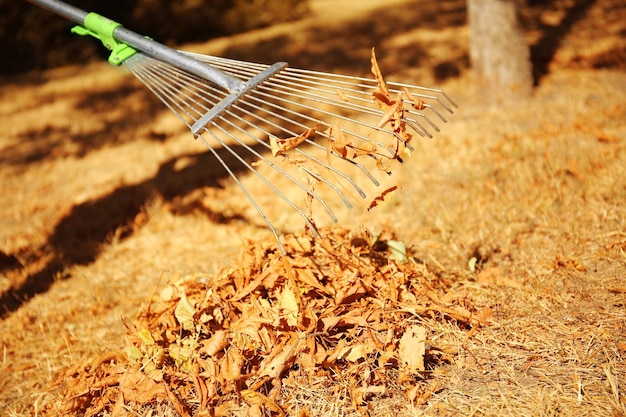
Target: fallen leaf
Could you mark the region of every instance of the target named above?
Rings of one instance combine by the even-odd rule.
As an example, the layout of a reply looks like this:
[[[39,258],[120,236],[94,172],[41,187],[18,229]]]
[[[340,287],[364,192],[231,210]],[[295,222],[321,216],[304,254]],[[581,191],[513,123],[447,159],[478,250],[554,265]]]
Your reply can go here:
[[[164,388],[158,383],[149,378],[143,372],[130,370],[120,375],[118,388],[123,394],[127,401],[142,404],[148,404],[157,399],[167,399],[168,396]]]
[[[398,350],[399,359],[403,362],[407,370],[412,373],[416,373],[425,370],[424,363],[426,333],[426,329],[422,326],[416,325],[412,325],[406,329],[400,340]]]
[[[184,330],[192,331],[195,327],[193,318],[196,312],[194,306],[188,299],[184,291],[185,290],[181,290],[181,297],[175,309],[174,313],[177,320],[180,324]]]
[[[246,360],[238,349],[231,345],[231,347],[227,350],[225,355],[220,362],[219,372],[219,376],[228,381],[236,381],[240,379],[241,375],[242,368]]]
[[[281,416],[285,416],[285,414],[280,406],[275,402],[268,397],[256,391],[247,389],[240,391],[240,394],[245,401],[250,405],[264,406],[270,411],[278,414]]]
[[[405,244],[402,241],[388,240],[386,242],[389,250],[391,254],[390,258],[397,261],[402,262],[407,259],[407,253]]]
[[[371,346],[363,344],[356,344],[358,345],[346,347],[342,353],[340,353],[339,358],[346,360],[350,362],[357,362],[362,359],[366,359],[367,355],[373,352],[374,348]]]
[[[262,368],[259,374],[260,379],[261,377],[277,378],[285,369],[287,365],[294,357],[301,340],[296,334],[286,344],[276,351],[280,352],[268,361]]]
[[[511,278],[504,276],[501,269],[498,267],[494,267],[485,269],[478,273],[476,279],[477,283],[488,286],[488,285],[503,286],[509,287],[518,288],[522,287],[522,284],[515,280]]]
[[[280,294],[279,299],[279,305],[286,320],[288,325],[292,327],[296,327],[298,323],[298,319],[299,307],[297,299],[295,293],[289,288],[286,286]]]
[[[202,347],[199,351],[202,355],[215,356],[219,352],[223,350],[228,346],[229,342],[227,336],[227,332],[223,330],[218,330],[207,340],[201,341]]]

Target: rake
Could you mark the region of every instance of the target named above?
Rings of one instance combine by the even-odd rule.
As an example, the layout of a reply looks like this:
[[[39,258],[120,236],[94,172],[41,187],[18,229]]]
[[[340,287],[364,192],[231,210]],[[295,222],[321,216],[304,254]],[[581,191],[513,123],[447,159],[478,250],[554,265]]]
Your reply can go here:
[[[371,192],[381,185],[381,178],[391,174],[394,164],[401,163],[414,150],[410,142],[414,136],[429,137],[439,130],[437,123],[447,121],[444,115],[452,114],[456,104],[442,90],[384,81],[372,48],[372,70],[374,78],[355,77],[291,68],[284,62],[265,65],[175,50],[129,30],[118,23],[95,13],[88,13],[58,0],[26,0],[79,24],[71,32],[96,37],[111,51],[109,62],[114,65],[123,65],[162,101],[188,127],[195,138],[203,143],[239,187],[276,238],[281,252],[285,251],[273,222],[283,214],[279,207],[295,210],[304,220],[306,226],[316,237],[321,235],[312,214],[318,209],[336,223],[338,219],[327,195],[349,208],[355,203],[368,209],[383,201],[395,186]],[[253,186],[245,185],[237,175],[240,169],[247,169],[259,179]],[[262,196],[274,213],[272,220],[257,201]],[[277,178],[285,178],[292,186],[290,191],[279,188]],[[297,205],[292,190],[302,190],[304,197]],[[268,191],[279,197],[267,202]],[[235,162],[227,162],[222,155]]]

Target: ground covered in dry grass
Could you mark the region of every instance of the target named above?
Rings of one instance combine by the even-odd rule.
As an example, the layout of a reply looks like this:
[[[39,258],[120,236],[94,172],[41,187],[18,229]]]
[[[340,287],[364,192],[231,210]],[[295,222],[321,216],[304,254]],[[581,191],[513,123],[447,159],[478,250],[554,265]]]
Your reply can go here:
[[[186,49],[256,61],[289,61],[292,66],[362,74],[368,73],[370,48],[376,45],[381,68],[389,79],[441,87],[458,101],[459,109],[436,139],[419,142],[412,158],[397,174],[402,190],[393,201],[368,213],[341,213],[342,224],[326,230],[327,241],[310,240],[298,219],[286,214],[279,226],[288,233],[289,258],[278,257],[271,236],[233,184],[180,123],[133,78],[104,64],[72,66],[5,79],[1,87],[0,183],[4,197],[0,202],[0,303],[4,308],[0,325],[0,411],[10,416],[95,412],[122,415],[210,415],[211,410],[238,415],[443,415],[626,415],[626,129],[625,7],[617,0],[553,2],[550,9],[526,11],[539,83],[531,100],[490,106],[471,88],[463,2],[335,2],[317,0],[306,19]],[[406,344],[423,349],[423,355],[408,355]],[[404,244],[406,257],[389,248]]]

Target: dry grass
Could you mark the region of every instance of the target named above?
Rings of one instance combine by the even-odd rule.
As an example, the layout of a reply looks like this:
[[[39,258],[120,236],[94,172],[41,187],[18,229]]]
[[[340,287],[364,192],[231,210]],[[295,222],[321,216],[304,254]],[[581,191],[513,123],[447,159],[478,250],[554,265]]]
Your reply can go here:
[[[436,363],[422,386],[436,389],[425,405],[410,404],[403,398],[403,387],[391,385],[387,396],[370,400],[372,416],[474,415],[625,416],[626,358],[626,173],[626,79],[623,60],[604,70],[597,63],[607,62],[607,51],[622,52],[623,40],[615,35],[625,20],[612,18],[625,12],[615,1],[596,1],[562,41],[532,100],[488,109],[472,91],[469,71],[440,85],[460,103],[459,112],[434,142],[422,141],[412,161],[400,172],[404,190],[393,203],[367,216],[346,217],[341,226],[353,229],[390,230],[411,248],[411,255],[479,308],[491,307],[495,324],[473,331],[437,316],[421,317],[432,345],[445,354],[449,363]],[[7,416],[40,415],[62,392],[49,388],[55,377],[104,353],[127,346],[121,316],[130,322],[172,272],[214,274],[224,266],[234,265],[243,240],[263,241],[269,234],[242,203],[238,189],[212,171],[187,133],[128,77],[95,64],[82,69],[68,68],[43,74],[46,83],[38,84],[30,76],[2,86],[0,109],[6,128],[2,140],[1,189],[12,197],[0,203],[2,266],[0,289],[3,294],[36,276],[43,290],[0,320],[0,407]],[[321,378],[308,382],[286,379],[280,392],[286,406],[295,413],[306,408],[313,415],[351,416],[348,384]],[[427,70],[440,62],[422,62],[418,71],[401,65],[412,31],[388,37],[376,50],[396,57],[388,78],[399,74],[429,84]],[[453,57],[466,42],[463,26],[445,30],[446,49]],[[133,412],[143,415],[175,415],[165,403]],[[254,34],[241,37],[241,52],[254,43]],[[195,49],[225,48],[221,41]],[[165,170],[170,162],[192,169]],[[272,39],[271,31],[257,34],[265,43]],[[307,22],[287,28],[306,32]],[[201,174],[214,175],[208,184]],[[298,224],[287,216],[285,225]],[[594,33],[593,43],[584,35]]]

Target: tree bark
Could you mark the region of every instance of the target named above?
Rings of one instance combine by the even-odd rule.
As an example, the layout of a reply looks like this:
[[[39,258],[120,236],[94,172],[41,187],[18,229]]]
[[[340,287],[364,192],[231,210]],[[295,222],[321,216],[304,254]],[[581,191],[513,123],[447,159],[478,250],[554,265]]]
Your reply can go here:
[[[490,102],[498,102],[509,99],[516,99],[528,97],[532,93],[533,81],[529,47],[526,43],[519,20],[516,0],[468,0],[468,9],[470,40],[470,58],[474,74],[477,90]]]

